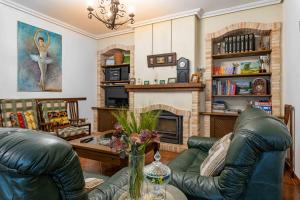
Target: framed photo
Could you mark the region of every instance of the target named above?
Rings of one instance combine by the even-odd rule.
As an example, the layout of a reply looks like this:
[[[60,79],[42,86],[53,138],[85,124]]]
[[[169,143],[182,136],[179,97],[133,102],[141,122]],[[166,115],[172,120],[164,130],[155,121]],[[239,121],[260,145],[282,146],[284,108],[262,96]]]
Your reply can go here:
[[[166,53],[168,54],[163,54],[151,55],[147,56],[147,59],[148,67],[154,67],[171,66],[175,66],[177,63],[176,53]]]
[[[173,84],[177,82],[177,79],[175,78],[168,78],[168,84]]]
[[[135,85],[136,83],[136,79],[134,78],[130,78],[130,83],[131,85]]]
[[[161,84],[165,84],[165,80],[160,80],[159,83]]]
[[[191,78],[191,82],[194,83],[199,83],[200,82],[200,78],[199,74],[192,74]]]
[[[148,81],[144,81],[144,85],[149,85],[151,83]]]

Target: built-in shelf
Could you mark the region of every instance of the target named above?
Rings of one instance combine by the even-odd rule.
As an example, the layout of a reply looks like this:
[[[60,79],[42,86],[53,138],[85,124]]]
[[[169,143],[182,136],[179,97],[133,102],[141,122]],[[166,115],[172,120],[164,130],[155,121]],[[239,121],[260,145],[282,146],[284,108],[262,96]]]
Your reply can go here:
[[[204,115],[217,116],[229,116],[236,117],[240,114],[236,113],[227,113],[223,112],[225,113],[219,112],[200,112],[200,115]]]
[[[127,80],[122,80],[118,81],[102,81],[101,84],[105,84],[118,83],[128,83],[131,81]]]
[[[103,65],[102,68],[114,68],[123,67],[127,67],[131,65],[129,64],[121,64],[117,65]]]
[[[215,59],[224,59],[231,58],[244,57],[255,56],[259,56],[264,55],[271,54],[272,50],[262,50],[258,51],[254,51],[242,52],[234,53],[218,54],[212,55],[212,58]]]
[[[92,107],[93,110],[128,110],[128,108],[126,107]]]
[[[212,75],[212,78],[232,78],[247,77],[251,77],[266,76],[270,76],[273,74],[271,73],[255,73],[251,74],[232,74],[216,75]]]
[[[272,97],[272,95],[258,95],[251,94],[247,95],[213,95],[213,97]]]
[[[127,85],[128,84],[123,84],[119,83],[121,84],[101,84],[100,87],[123,87]]]
[[[200,83],[176,83],[174,84],[165,84],[147,85],[126,85],[125,88],[126,88],[128,92],[138,92],[138,91],[142,92],[161,91],[165,92],[166,91],[200,91],[204,90],[205,87],[206,86]]]

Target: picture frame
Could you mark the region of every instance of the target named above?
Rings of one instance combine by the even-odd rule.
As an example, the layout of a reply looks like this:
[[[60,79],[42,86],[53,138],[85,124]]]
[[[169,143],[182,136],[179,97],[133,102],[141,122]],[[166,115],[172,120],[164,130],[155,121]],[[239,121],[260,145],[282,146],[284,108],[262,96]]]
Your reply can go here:
[[[192,74],[190,82],[195,83],[199,83],[200,82],[200,78],[199,74],[193,73],[195,74]]]
[[[160,79],[159,84],[165,84],[165,80],[161,80]]]
[[[175,84],[177,82],[177,78],[168,78],[168,84]]]
[[[144,80],[144,85],[150,85],[150,83],[147,79],[145,82]]]
[[[155,67],[172,66],[176,66],[177,62],[177,54],[175,53],[166,53],[166,54],[148,55],[147,58],[148,67]]]
[[[136,79],[134,78],[130,78],[130,85],[135,85],[136,83]]]

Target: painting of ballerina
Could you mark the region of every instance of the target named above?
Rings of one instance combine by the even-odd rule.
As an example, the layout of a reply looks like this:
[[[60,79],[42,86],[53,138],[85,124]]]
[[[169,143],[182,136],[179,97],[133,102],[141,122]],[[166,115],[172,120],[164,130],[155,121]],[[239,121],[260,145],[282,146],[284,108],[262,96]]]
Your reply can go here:
[[[62,92],[62,39],[61,35],[45,30],[26,24],[22,22],[18,22],[18,91],[25,92]]]

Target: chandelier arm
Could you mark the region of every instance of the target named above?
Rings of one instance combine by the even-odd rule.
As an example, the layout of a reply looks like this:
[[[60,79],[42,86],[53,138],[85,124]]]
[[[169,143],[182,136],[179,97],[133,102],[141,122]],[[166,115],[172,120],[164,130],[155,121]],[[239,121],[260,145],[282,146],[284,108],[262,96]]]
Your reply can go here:
[[[111,24],[109,23],[100,17],[96,14],[92,13],[88,13],[93,16],[97,19],[105,24]]]

